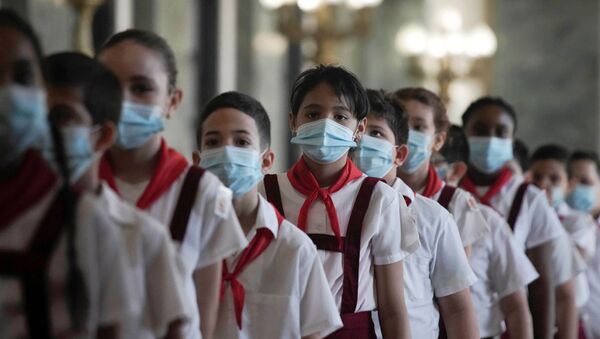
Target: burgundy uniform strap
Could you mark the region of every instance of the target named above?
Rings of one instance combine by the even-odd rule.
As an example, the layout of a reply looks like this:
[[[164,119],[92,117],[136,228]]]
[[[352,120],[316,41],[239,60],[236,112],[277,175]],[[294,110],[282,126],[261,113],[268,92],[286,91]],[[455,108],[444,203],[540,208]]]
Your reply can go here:
[[[438,199],[438,203],[447,210],[448,210],[449,205],[456,191],[456,187],[455,187],[447,185],[442,188],[440,195]]]
[[[20,279],[22,287],[24,309],[26,317],[29,337],[34,338],[51,338],[50,300],[48,293],[49,286],[48,279],[48,268],[51,257],[59,241],[64,224],[65,210],[63,192],[61,191],[54,199],[40,223],[26,251],[16,251],[4,250],[0,251],[0,276]],[[77,199],[78,194],[74,193]]]
[[[507,221],[513,231],[519,214],[521,209],[522,204],[524,197],[530,183],[522,183],[519,187],[516,193],[511,206]]]
[[[283,206],[281,198],[281,194],[277,176],[276,174],[268,174],[264,176],[263,181],[267,200],[278,210],[281,215],[285,217]]]
[[[357,305],[358,293],[359,266],[360,252],[361,236],[364,219],[375,187],[380,179],[368,177],[363,181],[354,204],[344,242],[344,276],[341,309],[341,314],[354,313]]]
[[[337,238],[333,235],[322,234],[314,233],[307,233],[310,239],[311,239],[318,249],[326,251],[344,253],[345,243],[346,242],[342,242],[340,248],[340,244]],[[346,237],[342,237],[342,241],[344,241]]]
[[[195,201],[201,178],[205,172],[205,170],[196,166],[191,166],[186,175],[175,209],[170,225],[170,230],[172,239],[179,242],[182,242],[185,236],[189,221],[189,217]]]

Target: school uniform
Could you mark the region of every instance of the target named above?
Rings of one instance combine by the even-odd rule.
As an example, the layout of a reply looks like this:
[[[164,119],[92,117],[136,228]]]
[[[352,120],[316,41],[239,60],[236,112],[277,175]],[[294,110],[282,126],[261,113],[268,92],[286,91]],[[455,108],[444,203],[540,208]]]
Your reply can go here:
[[[215,334],[215,338],[297,338],[313,334],[324,336],[343,326],[338,311],[328,287],[327,280],[313,243],[302,231],[279,215],[270,203],[260,195],[256,222],[247,235],[248,247],[227,258],[224,262],[222,294]]]
[[[588,280],[590,293],[589,299],[583,308],[582,315],[584,321],[586,334],[586,339],[596,339],[600,338],[600,312],[600,291],[600,241],[596,241],[596,248],[593,256],[591,256],[587,263],[587,268],[586,275]],[[596,237],[600,237],[600,220],[596,220],[596,229],[595,227]]]
[[[501,299],[521,289],[526,290],[528,284],[535,280],[539,276],[532,264],[516,241],[506,221],[492,209],[484,205],[478,206],[490,227],[490,233],[483,238],[473,243],[471,257],[469,258],[471,266],[478,280],[471,288],[471,294],[478,320],[480,336],[484,338],[497,336],[505,331],[504,316],[500,307]]]
[[[216,176],[197,167],[189,165],[186,159],[174,150],[169,148],[162,139],[157,167],[152,177],[139,197],[134,201],[129,201],[148,213],[163,225],[168,226],[171,236],[177,247],[182,268],[184,291],[192,317],[186,333],[186,338],[200,338],[200,317],[196,303],[196,292],[192,276],[194,271],[219,262],[247,244],[232,206],[230,190],[221,184]],[[139,187],[124,185],[119,186],[114,177],[110,162],[110,155],[107,151],[102,160],[100,168],[100,176],[109,186],[123,197],[131,199],[140,191]]]
[[[410,202],[409,208],[416,222],[421,246],[411,255],[404,260],[404,287],[406,304],[408,311],[411,329],[412,338],[437,338],[439,333],[439,313],[437,304],[435,299],[447,296],[463,290],[475,284],[477,279],[469,264],[454,220],[447,210],[434,201],[415,193],[401,180],[397,178],[392,186],[399,196],[407,197]]]
[[[60,188],[61,183],[37,151],[29,150],[16,177],[0,185],[0,303],[4,319],[2,331],[3,337],[14,338],[23,337],[46,338],[94,337],[99,326],[120,325],[130,314],[125,272],[126,266],[117,227],[108,217],[96,197],[90,194],[74,192],[75,200],[74,212],[76,264],[80,271],[85,289],[84,296],[87,302],[87,315],[82,331],[73,331],[68,305],[68,287],[67,237],[64,218],[65,196]]]
[[[453,187],[448,185],[440,179],[432,166],[429,166],[429,170],[426,185],[420,193],[424,196],[439,202],[448,210],[453,217],[458,227],[462,242],[464,247],[471,245],[478,240],[484,237],[490,231],[490,227],[487,223],[478,206],[476,201],[471,194],[460,188]]]
[[[367,178],[349,159],[336,182],[328,188],[319,188],[317,181],[309,170],[302,157],[287,173],[265,176],[264,186],[258,187],[287,219],[306,232],[316,245],[330,288],[345,327],[341,330],[334,333],[331,337],[342,337],[352,332],[359,338],[371,338],[375,336],[370,314],[377,306],[373,265],[386,265],[402,261],[410,253],[402,245],[402,228],[399,208],[400,204],[398,195],[388,186],[376,178]]]
[[[166,335],[169,324],[176,320],[185,320],[189,318],[185,307],[186,303],[183,288],[179,263],[175,249],[164,226],[146,213],[123,201],[107,184],[103,183],[99,194],[99,198],[107,214],[114,223],[120,227],[121,239],[127,255],[127,270],[128,282],[131,289],[131,299],[132,317],[123,328],[123,338],[161,338]]]

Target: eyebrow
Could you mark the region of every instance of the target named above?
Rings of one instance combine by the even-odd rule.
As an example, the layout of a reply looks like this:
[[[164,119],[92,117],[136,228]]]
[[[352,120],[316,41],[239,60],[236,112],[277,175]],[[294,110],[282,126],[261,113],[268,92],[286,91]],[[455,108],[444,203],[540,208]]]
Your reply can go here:
[[[318,108],[323,108],[323,106],[315,103],[312,103],[302,107],[303,109]],[[335,105],[333,108],[333,110],[342,110],[350,112],[350,111],[349,107],[342,105]]]
[[[220,132],[216,131],[207,131],[206,133],[205,131],[205,136],[218,135],[220,135]],[[252,135],[251,134],[249,131],[245,130],[234,130],[233,133],[239,133],[248,135]]]
[[[154,81],[152,78],[142,75],[134,75],[129,78],[130,81],[146,81],[154,83]]]

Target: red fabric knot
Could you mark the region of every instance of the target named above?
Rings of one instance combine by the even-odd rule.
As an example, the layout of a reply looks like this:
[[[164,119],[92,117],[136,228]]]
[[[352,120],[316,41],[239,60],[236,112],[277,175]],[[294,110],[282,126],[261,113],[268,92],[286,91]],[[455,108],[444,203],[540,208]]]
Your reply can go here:
[[[303,157],[286,173],[291,184],[295,189],[306,197],[305,201],[301,207],[298,218],[298,227],[306,233],[307,227],[307,219],[310,208],[316,199],[319,198],[323,201],[332,230],[338,241],[339,248],[342,248],[343,244],[336,208],[331,198],[331,194],[335,193],[345,186],[347,183],[363,176],[362,172],[355,166],[349,158],[348,158],[344,167],[340,175],[334,184],[327,188],[321,188],[318,182],[308,167]]]
[[[475,197],[482,203],[486,205],[491,206],[491,201],[510,180],[513,176],[513,172],[508,167],[504,167],[499,173],[496,179],[489,188],[484,195],[480,195],[477,189],[475,184],[470,177],[467,176],[461,181],[460,186],[461,187],[470,193]]]
[[[422,195],[428,198],[432,198],[435,194],[441,190],[443,186],[443,181],[441,180],[431,164],[430,164],[428,169],[428,173],[426,185],[423,191]]]

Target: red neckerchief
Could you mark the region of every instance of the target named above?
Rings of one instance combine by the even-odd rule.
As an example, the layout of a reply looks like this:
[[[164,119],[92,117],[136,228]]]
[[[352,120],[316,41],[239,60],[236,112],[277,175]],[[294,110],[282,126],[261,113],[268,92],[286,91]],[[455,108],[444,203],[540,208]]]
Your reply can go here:
[[[422,195],[428,198],[432,198],[435,194],[441,190],[443,186],[443,182],[439,177],[431,164],[430,164],[428,168],[428,173],[426,185],[423,191]]]
[[[149,207],[164,193],[171,187],[171,184],[181,176],[188,166],[187,160],[180,154],[167,146],[165,141],[162,138],[159,152],[160,156],[157,166],[146,188],[135,205],[139,208],[144,209]],[[100,178],[108,183],[115,192],[119,193],[114,178],[114,174],[110,162],[110,156],[107,151],[103,157],[100,164]]]
[[[482,203],[486,205],[491,206],[491,200],[495,195],[499,193],[502,188],[509,182],[513,175],[513,173],[508,167],[504,167],[500,172],[498,176],[494,182],[489,188],[486,193],[482,197],[478,192],[476,186],[472,180],[467,176],[464,177],[459,186],[471,193],[475,197]]]
[[[23,162],[16,176],[5,182],[0,182],[0,229],[7,226],[26,210],[37,203],[47,194],[57,181],[58,177],[51,169],[38,151],[30,149],[24,155]]]
[[[363,174],[352,162],[349,158],[348,158],[340,176],[334,184],[327,188],[320,188],[319,184],[314,176],[310,171],[304,159],[302,158],[287,172],[287,176],[292,186],[303,195],[307,196],[300,210],[297,225],[300,229],[306,232],[307,227],[306,222],[309,210],[314,201],[319,198],[324,202],[333,232],[341,247],[342,242],[339,223],[335,206],[330,195],[338,191],[351,181],[361,177]]]
[[[242,329],[242,315],[245,299],[245,288],[237,278],[245,268],[261,254],[264,252],[274,238],[273,234],[267,227],[262,227],[257,229],[254,237],[240,255],[239,259],[233,271],[230,273],[225,260],[223,260],[223,265],[221,285],[221,297],[223,297],[225,290],[225,283],[229,281],[232,291],[235,314],[237,323],[240,330]],[[274,206],[273,209],[277,216],[279,227],[284,219]]]

